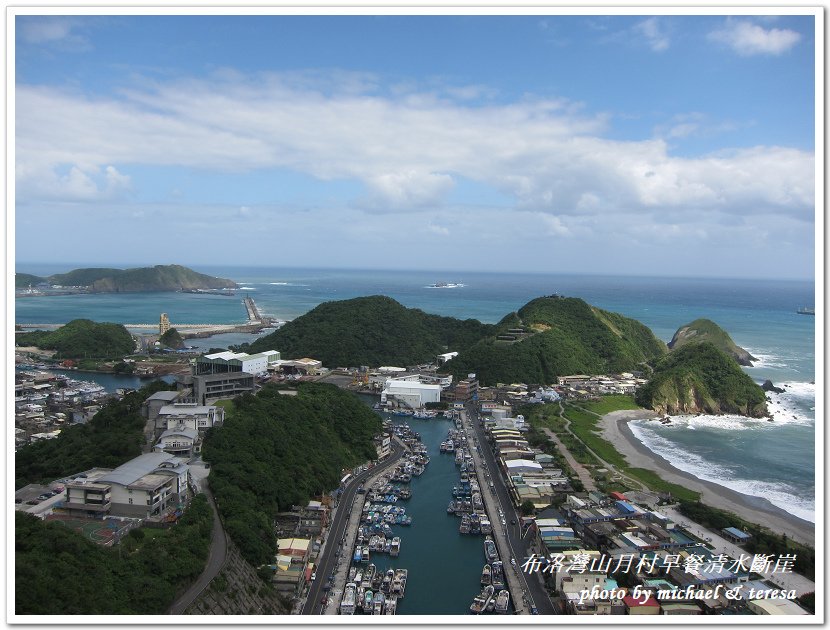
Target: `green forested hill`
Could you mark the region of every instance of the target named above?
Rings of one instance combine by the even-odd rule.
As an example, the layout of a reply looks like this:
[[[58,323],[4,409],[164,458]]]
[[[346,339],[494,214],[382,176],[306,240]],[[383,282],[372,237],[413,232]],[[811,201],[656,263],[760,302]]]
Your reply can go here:
[[[465,349],[487,335],[493,334],[495,327],[472,319],[464,320],[428,314],[418,309],[407,308],[391,298],[383,296],[371,296],[346,300],[323,303],[304,315],[286,324],[276,331],[240,349],[250,352],[259,352],[270,349],[279,350],[284,358],[314,357],[330,367],[398,365],[405,366],[433,360],[438,353]]]
[[[30,286],[34,286],[47,280],[46,278],[25,273],[15,273],[15,288],[26,288]]]
[[[164,615],[178,593],[201,574],[207,559],[213,520],[212,510],[203,495],[196,495],[176,526],[166,530],[153,530],[150,537],[143,528],[133,530],[121,540],[117,548],[105,547],[94,543],[59,522],[45,522],[31,515],[19,512],[15,513],[15,614],[23,615]]]
[[[728,333],[714,322],[708,319],[701,318],[679,328],[667,346],[673,350],[678,349],[690,343],[697,343],[706,341],[711,343],[734,358],[739,364],[751,367],[756,358],[743,348],[737,346]]]
[[[707,341],[686,345],[673,351],[656,365],[653,375],[647,384],[638,391],[636,400],[639,405],[664,413],[674,414],[689,413],[732,413],[761,418],[767,414],[765,392],[745,373],[734,359]]]
[[[299,385],[297,396],[282,395],[275,386],[266,386],[257,394],[238,397],[223,426],[213,428],[207,434],[203,449],[203,458],[211,463],[209,482],[224,520],[226,529],[247,560],[255,566],[273,562],[275,541],[272,524],[273,517],[277,512],[308,501],[317,494],[333,490],[338,486],[343,470],[377,457],[372,439],[381,429],[380,417],[354,395],[332,385],[306,383]]]
[[[480,341],[448,363],[446,367],[458,378],[474,371],[483,385],[500,382],[553,383],[558,376],[570,374],[597,374],[636,370],[640,364],[665,354],[667,348],[646,326],[635,320],[591,306],[581,299],[552,296],[534,299],[518,311],[507,316],[499,323],[496,334]]]
[[[151,267],[125,269],[107,268],[86,268],[76,269],[66,273],[52,275],[45,279],[52,285],[86,287],[95,292],[131,292],[174,291],[184,289],[213,289],[234,288],[238,287],[233,281],[200,273],[180,265],[158,265]],[[17,276],[27,276],[30,274],[17,274]]]
[[[16,346],[36,346],[43,349],[56,350],[55,358],[116,358],[131,354],[135,351],[135,343],[129,331],[121,324],[93,322],[87,319],[76,319],[53,331],[36,331],[15,336]]]
[[[80,268],[61,274],[53,274],[46,279],[53,285],[86,287],[91,285],[98,280],[109,277],[115,277],[123,273],[123,270],[114,268]]]

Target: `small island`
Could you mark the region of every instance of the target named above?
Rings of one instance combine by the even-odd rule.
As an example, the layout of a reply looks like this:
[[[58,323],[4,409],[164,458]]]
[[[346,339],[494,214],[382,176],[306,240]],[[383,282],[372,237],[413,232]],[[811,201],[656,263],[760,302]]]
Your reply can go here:
[[[151,267],[125,269],[105,268],[83,268],[43,277],[25,273],[15,273],[16,297],[86,293],[125,293],[202,290],[207,292],[214,291],[225,291],[238,288],[237,284],[231,280],[203,274],[180,265],[158,265]]]

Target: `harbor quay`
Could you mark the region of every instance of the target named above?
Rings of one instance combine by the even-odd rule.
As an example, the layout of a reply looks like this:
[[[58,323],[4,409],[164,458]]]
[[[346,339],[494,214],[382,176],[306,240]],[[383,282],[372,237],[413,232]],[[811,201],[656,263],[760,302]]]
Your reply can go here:
[[[504,564],[504,574],[508,589],[512,595],[511,600],[516,614],[530,614],[527,601],[526,589],[519,571],[515,555],[510,548],[505,525],[502,524],[501,514],[506,513],[500,504],[498,498],[493,492],[485,476],[485,463],[474,439],[475,433],[466,412],[462,412],[460,418],[465,431],[468,450],[472,456],[484,506],[493,528],[493,539],[496,545],[498,553]]]
[[[318,574],[314,586],[329,580],[329,589],[324,598],[318,594],[323,590],[318,586],[309,590],[309,594],[314,593],[314,600],[309,599],[302,608],[304,614],[313,614],[336,615],[347,581],[351,558],[351,554],[356,542],[365,498],[365,494],[355,493],[351,500],[341,500],[336,509],[346,516],[345,527],[340,535],[334,521],[318,564]],[[350,483],[368,487],[372,485],[394,465],[407,450],[397,437],[393,437],[399,456],[393,456],[371,470],[375,471],[367,478],[359,482],[356,478]],[[331,558],[335,568],[331,571],[326,564]],[[329,579],[333,574],[333,580]]]

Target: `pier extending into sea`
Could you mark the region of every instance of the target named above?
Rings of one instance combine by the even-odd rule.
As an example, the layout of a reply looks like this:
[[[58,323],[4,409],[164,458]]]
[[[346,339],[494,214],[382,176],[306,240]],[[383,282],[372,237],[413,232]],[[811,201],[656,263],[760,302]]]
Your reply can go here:
[[[256,332],[261,329],[273,326],[277,322],[269,317],[262,316],[256,304],[252,298],[247,296],[242,300],[247,312],[248,321],[244,324],[232,323],[171,323],[170,327],[176,329],[181,335],[206,336],[210,334],[236,332]],[[16,333],[34,329],[41,330],[55,330],[61,328],[66,323],[22,323],[16,325]],[[159,330],[159,323],[122,323],[125,328],[135,330]]]

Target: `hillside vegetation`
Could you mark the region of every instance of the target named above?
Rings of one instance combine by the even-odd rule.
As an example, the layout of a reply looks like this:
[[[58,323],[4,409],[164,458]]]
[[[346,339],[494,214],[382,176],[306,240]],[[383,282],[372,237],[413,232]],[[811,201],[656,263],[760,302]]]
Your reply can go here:
[[[518,311],[507,316],[498,324],[495,334],[483,339],[448,363],[445,367],[457,378],[474,371],[482,384],[489,385],[499,382],[553,383],[558,376],[572,374],[601,374],[635,370],[648,360],[660,357],[666,352],[666,346],[644,325],[632,319],[591,306],[581,299],[553,296],[534,299]]]
[[[208,431],[203,449],[203,458],[211,464],[209,482],[224,520],[226,530],[247,560],[254,566],[273,563],[275,540],[272,524],[274,514],[295,504],[304,504],[315,495],[333,490],[338,486],[343,470],[377,457],[372,437],[381,431],[381,418],[353,395],[332,385],[305,383],[298,386],[297,396],[283,395],[276,386],[266,386],[256,395],[247,394],[233,400],[233,408],[223,425]]]
[[[78,615],[165,614],[178,592],[200,575],[207,559],[214,516],[203,494],[197,495],[177,524],[169,530],[135,529],[125,536],[116,548],[104,547],[87,540],[79,533],[58,522],[45,522],[31,515],[19,512],[15,513],[15,613],[21,615]]]
[[[647,384],[638,391],[636,398],[638,404],[662,413],[674,414],[707,413],[716,414],[731,413],[754,417],[762,417],[768,414],[764,391],[746,374],[732,357],[708,342],[690,344],[673,351],[656,365],[653,375]]]
[[[284,358],[314,357],[328,367],[369,365],[374,366],[388,365],[405,366],[434,360],[437,354],[449,351],[463,350],[494,331],[495,327],[472,319],[464,320],[428,314],[418,309],[407,308],[391,298],[383,296],[370,296],[341,301],[326,302],[249,345],[243,345],[239,349],[253,353],[271,349],[279,350]]]
[[[76,319],[53,331],[38,331],[17,335],[14,342],[18,346],[32,346],[56,351],[55,358],[116,358],[131,354],[135,351],[135,343],[132,336],[123,325],[111,323],[100,323],[85,319]]]
[[[25,273],[15,273],[15,288],[27,288],[30,286],[34,286],[43,282],[47,282],[46,278]]]
[[[736,344],[725,330],[709,319],[701,318],[683,326],[677,330],[668,346],[672,350],[678,349],[690,343],[709,342],[732,357],[741,365],[751,367],[756,359],[747,351]]]
[[[44,279],[52,285],[86,287],[93,292],[130,292],[175,291],[183,289],[212,289],[235,288],[239,286],[233,281],[200,273],[180,265],[158,265],[151,267],[125,269],[107,268],[86,268],[76,269],[66,273],[52,275]]]

